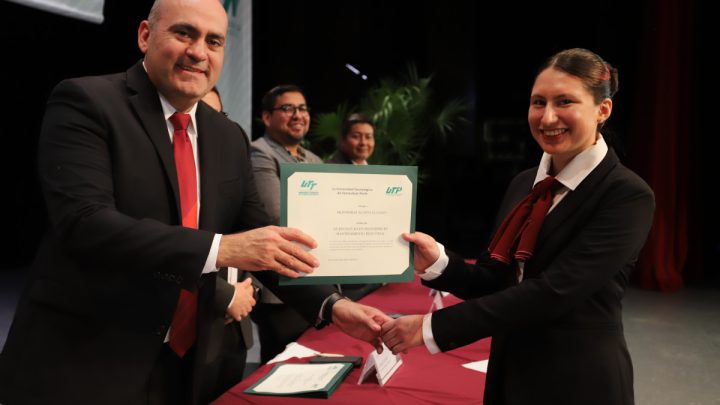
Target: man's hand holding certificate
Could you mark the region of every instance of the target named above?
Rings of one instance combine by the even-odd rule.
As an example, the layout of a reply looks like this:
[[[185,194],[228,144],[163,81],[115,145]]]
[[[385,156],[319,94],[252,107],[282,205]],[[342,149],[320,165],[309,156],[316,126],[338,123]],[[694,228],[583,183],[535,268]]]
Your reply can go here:
[[[320,266],[312,273],[293,280],[282,280],[280,284],[308,284],[361,283],[411,281],[413,277],[413,256],[410,244],[401,237],[404,232],[414,232],[417,185],[417,167],[283,164],[281,168],[281,225],[300,229],[315,239],[317,247],[310,252],[320,261]]]

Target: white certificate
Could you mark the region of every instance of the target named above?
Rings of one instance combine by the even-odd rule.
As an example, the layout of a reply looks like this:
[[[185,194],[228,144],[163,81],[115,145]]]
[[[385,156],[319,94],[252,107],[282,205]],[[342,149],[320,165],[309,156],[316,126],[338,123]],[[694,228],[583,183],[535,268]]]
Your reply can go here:
[[[402,239],[402,233],[414,231],[417,176],[417,167],[290,164],[281,166],[281,224],[299,229],[313,237],[319,245],[310,252],[320,261],[320,266],[311,274],[295,279],[282,279],[281,284],[373,283],[382,282],[411,281],[413,277],[412,266],[412,251],[408,243]]]
[[[302,396],[328,398],[338,387],[346,375],[350,372],[352,365],[348,363],[329,363],[327,364],[278,364],[264,377],[252,386],[245,390],[246,393],[262,395],[295,396]]]

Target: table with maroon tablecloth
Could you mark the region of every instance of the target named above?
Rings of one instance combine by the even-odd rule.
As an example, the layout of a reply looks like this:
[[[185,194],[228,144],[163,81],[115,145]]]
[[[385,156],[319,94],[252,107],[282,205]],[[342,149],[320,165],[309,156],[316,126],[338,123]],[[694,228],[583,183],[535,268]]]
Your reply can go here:
[[[375,379],[357,384],[362,367],[355,368],[326,402],[342,404],[407,404],[411,403],[474,404],[482,403],[482,397],[485,381],[485,374],[462,367],[464,363],[488,359],[490,338],[446,353],[430,354],[424,346],[413,348],[403,355],[403,364],[383,387],[378,384]],[[386,285],[364,298],[359,302],[376,307],[390,314],[420,314],[428,312],[432,304],[432,299],[427,288],[423,287],[417,279],[410,283],[399,283]],[[309,329],[298,339],[298,343],[320,352],[329,353],[340,353],[350,356],[362,356],[366,360],[373,346],[349,337],[332,325],[320,330]],[[244,390],[255,383],[271,369],[274,365],[263,365],[250,375],[215,401],[214,405],[249,404],[292,404],[317,403],[317,399],[278,396],[265,396],[245,394]],[[458,298],[450,295],[442,299],[445,307],[461,301]],[[303,363],[309,360],[294,358],[286,362]]]

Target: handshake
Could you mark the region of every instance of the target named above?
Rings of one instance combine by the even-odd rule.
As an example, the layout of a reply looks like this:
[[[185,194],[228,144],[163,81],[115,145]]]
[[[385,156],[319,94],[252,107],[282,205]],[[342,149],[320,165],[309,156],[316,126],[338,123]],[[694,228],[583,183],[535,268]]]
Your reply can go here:
[[[343,299],[334,304],[332,315],[334,324],[342,331],[350,336],[368,342],[374,346],[380,354],[383,342],[394,354],[406,351],[410,348],[423,344],[422,326],[423,322],[423,315],[409,315],[394,319],[383,312],[375,308]]]
[[[298,229],[269,226],[241,233],[222,236],[217,257],[216,267],[234,267],[250,271],[270,270],[287,277],[296,278],[302,273],[311,273],[319,264],[318,260],[299,246],[303,245],[311,249],[317,246],[316,240]],[[408,349],[423,344],[422,327],[423,315],[412,315],[394,319],[377,309],[342,298],[332,308],[332,322],[342,331],[352,337],[371,343],[380,353],[383,342],[394,353],[404,352]],[[236,291],[235,298],[227,312],[226,321],[239,320],[248,315],[255,304],[252,286],[248,280],[235,285]],[[427,235],[418,232],[413,234],[403,234],[404,239],[415,244],[415,269],[424,269],[437,258],[435,241]]]

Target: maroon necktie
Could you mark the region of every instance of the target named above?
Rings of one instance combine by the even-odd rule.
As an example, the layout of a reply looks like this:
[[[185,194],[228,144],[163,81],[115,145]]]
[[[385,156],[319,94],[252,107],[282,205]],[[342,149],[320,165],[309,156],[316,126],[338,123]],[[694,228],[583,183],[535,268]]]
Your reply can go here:
[[[529,195],[520,202],[504,220],[494,236],[489,248],[492,258],[506,264],[510,264],[510,257],[514,256],[516,260],[525,262],[532,257],[537,238],[548,211],[552,205],[554,192],[562,185],[553,176],[548,176],[534,187]]]
[[[189,228],[197,228],[197,215],[198,209],[197,186],[195,163],[192,146],[187,131],[187,127],[190,121],[190,115],[176,112],[169,118],[174,127],[173,142],[174,158],[178,179],[182,225]],[[197,313],[197,291],[189,291],[181,288],[175,313],[172,320],[169,339],[170,347],[179,357],[183,357],[189,348],[194,344],[196,337]]]

